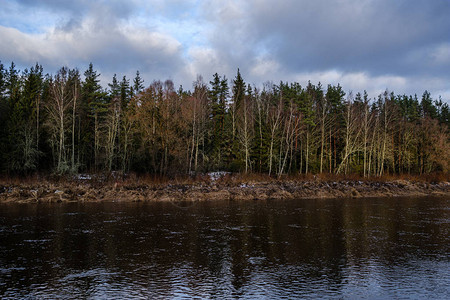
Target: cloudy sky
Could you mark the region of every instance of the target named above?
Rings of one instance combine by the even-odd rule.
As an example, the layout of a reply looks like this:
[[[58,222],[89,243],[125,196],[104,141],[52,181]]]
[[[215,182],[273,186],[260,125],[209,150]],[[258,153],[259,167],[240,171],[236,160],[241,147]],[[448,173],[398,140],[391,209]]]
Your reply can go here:
[[[450,0],[284,0],[280,1],[258,0],[108,0],[72,0],[68,1],[50,0],[0,0],[0,60],[7,66],[13,61],[22,69],[38,62],[43,65],[45,71],[52,73],[63,66],[85,70],[90,61],[101,74],[103,84],[110,82],[113,75],[132,77],[138,69],[147,85],[154,79],[171,79],[189,89],[199,73],[209,82],[215,72],[233,79],[239,67],[246,82],[259,86],[266,81],[297,81],[304,86],[309,79],[313,84],[320,81],[323,85],[340,83],[346,91],[368,90],[372,98],[387,88],[395,93],[420,94],[427,88],[435,99],[440,95],[449,103],[450,95]]]

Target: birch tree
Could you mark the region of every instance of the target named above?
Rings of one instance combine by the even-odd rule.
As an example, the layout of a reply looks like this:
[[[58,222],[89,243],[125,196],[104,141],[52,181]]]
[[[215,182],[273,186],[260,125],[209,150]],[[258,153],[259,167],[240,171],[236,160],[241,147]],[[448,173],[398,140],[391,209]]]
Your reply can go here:
[[[54,153],[56,165],[55,169],[57,173],[64,173],[70,170],[68,162],[68,152],[66,146],[66,133],[70,124],[70,116],[69,109],[72,107],[73,99],[68,82],[68,76],[69,72],[67,68],[63,67],[58,72],[50,83],[50,99],[46,106],[46,109],[48,114],[47,125],[51,133],[51,143],[54,147]]]
[[[281,122],[282,113],[283,105],[283,98],[281,92],[279,96],[278,106],[276,102],[275,105],[271,105],[268,112],[268,125],[270,133],[270,138],[268,160],[269,160],[268,167],[268,174],[271,175],[274,155],[274,148],[276,141],[278,132]]]
[[[356,152],[361,150],[360,136],[362,131],[362,127],[360,121],[360,119],[357,113],[356,107],[353,102],[353,94],[350,92],[347,98],[347,102],[345,108],[344,123],[345,121],[345,144],[343,156],[340,164],[336,171],[337,174],[341,173],[343,170],[346,175],[348,173],[348,169],[350,157]]]
[[[237,132],[239,143],[240,143],[244,158],[245,170],[245,174],[251,170],[251,166],[250,153],[253,135],[254,123],[254,119],[253,115],[254,113],[253,92],[250,84],[247,89],[247,93],[242,99],[240,104],[238,108],[237,115],[238,122],[237,123]]]
[[[117,96],[112,99],[112,100],[109,106],[107,115],[105,119],[106,134],[105,139],[106,163],[107,171],[112,171],[114,161],[116,156],[116,152],[118,147],[118,139],[120,124],[121,109],[121,105],[120,98]]]

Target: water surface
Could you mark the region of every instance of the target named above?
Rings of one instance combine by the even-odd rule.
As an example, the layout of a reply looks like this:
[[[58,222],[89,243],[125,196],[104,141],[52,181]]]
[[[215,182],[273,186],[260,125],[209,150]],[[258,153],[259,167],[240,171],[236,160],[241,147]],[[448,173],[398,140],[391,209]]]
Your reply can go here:
[[[392,198],[386,199],[294,200],[266,201],[217,201],[193,203],[132,203],[8,204],[0,205],[0,299],[68,299],[193,298],[350,298],[354,299],[407,298],[449,299],[450,292],[450,200],[439,198]]]

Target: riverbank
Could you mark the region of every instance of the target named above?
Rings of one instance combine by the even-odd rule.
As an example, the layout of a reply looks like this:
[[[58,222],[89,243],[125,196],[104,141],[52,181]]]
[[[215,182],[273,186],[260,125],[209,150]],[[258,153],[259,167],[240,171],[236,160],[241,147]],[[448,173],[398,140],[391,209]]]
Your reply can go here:
[[[93,180],[89,177],[80,177],[75,180],[54,181],[44,180],[40,182],[6,182],[0,183],[0,203],[47,203],[70,202],[109,202],[184,201],[237,200],[299,199],[304,198],[350,198],[417,196],[431,196],[450,197],[450,181],[434,182],[418,181],[401,179],[391,180],[347,180],[317,179],[313,177],[309,179],[261,180],[247,180],[232,178],[223,179],[209,176],[205,179],[188,182],[174,180],[160,183],[146,183],[139,180],[127,180],[123,181],[113,180],[104,181]]]

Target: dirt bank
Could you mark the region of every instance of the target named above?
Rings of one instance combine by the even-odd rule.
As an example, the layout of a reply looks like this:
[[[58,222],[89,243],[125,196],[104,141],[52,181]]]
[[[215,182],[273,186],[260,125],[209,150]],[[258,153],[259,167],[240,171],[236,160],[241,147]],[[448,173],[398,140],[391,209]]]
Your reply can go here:
[[[450,182],[432,183],[414,182],[403,180],[396,180],[388,182],[355,181],[285,181],[234,183],[206,182],[186,184],[172,184],[168,183],[159,185],[137,184],[102,184],[78,181],[62,183],[52,183],[48,182],[37,184],[0,184],[0,203],[38,203],[61,202],[104,202],[126,201],[130,202],[145,201],[197,201],[220,200],[249,200],[272,199],[319,198],[341,198],[350,197],[355,198],[378,197],[417,196],[433,196],[450,197]]]

